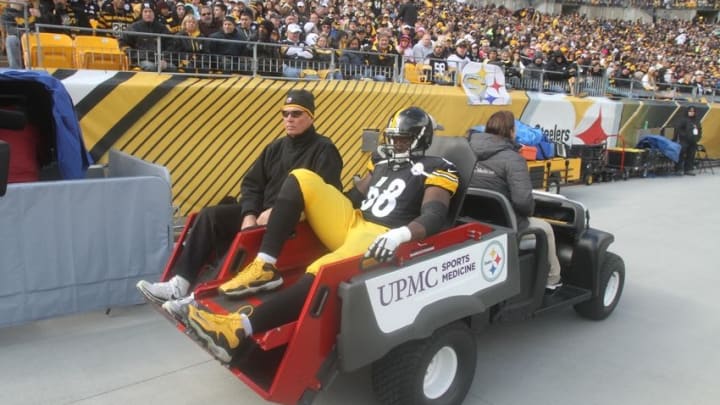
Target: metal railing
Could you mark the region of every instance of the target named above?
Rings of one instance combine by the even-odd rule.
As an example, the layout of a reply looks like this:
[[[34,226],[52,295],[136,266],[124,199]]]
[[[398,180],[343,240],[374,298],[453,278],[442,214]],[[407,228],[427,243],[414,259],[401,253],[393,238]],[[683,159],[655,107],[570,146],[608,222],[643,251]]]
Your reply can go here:
[[[655,86],[657,90],[646,90],[639,79],[608,78],[605,72],[601,75],[590,75],[590,66],[580,66],[580,72],[587,72],[574,75],[567,75],[563,72],[526,68],[521,76],[506,77],[506,84],[513,89],[549,93],[564,93],[579,96],[612,97],[641,99],[695,101],[720,102],[720,89],[707,87],[703,88],[697,86],[674,83],[660,83]]]
[[[377,56],[377,52],[326,49],[323,59],[284,58],[279,55],[286,44],[206,38],[192,38],[185,36],[141,33],[127,31],[120,33],[107,30],[61,27],[70,34],[80,36],[96,35],[119,40],[120,44],[129,42],[142,44],[144,49],[123,47],[112,50],[79,48],[74,53],[83,55],[68,63],[70,68],[99,68],[106,69],[110,66],[121,66],[118,70],[126,69],[197,75],[243,75],[315,80],[367,80],[409,82],[405,76],[405,61],[399,55],[388,55],[384,65],[368,65],[368,60]],[[569,75],[565,73],[528,67],[520,74],[506,75],[507,89],[551,93],[563,93],[580,96],[611,97],[645,99],[720,102],[720,89],[694,86],[678,84],[665,85],[654,91],[645,90],[640,81],[633,79],[608,78],[605,73],[592,76],[590,66],[578,66],[577,74]],[[24,43],[25,61],[37,61],[35,67],[49,67],[43,64],[43,59],[53,55],[52,46],[40,44],[34,49],[35,55],[30,54],[31,50]],[[207,53],[213,43],[215,48],[227,45],[242,45],[244,50],[241,55],[228,55]],[[198,51],[190,52],[180,49],[178,44],[183,41],[196,41]],[[41,31],[50,28],[57,33],[59,26],[36,24],[34,30],[28,34],[38,36]],[[458,85],[458,74],[451,74],[446,81],[426,80],[437,84]],[[119,49],[125,60],[117,62]]]

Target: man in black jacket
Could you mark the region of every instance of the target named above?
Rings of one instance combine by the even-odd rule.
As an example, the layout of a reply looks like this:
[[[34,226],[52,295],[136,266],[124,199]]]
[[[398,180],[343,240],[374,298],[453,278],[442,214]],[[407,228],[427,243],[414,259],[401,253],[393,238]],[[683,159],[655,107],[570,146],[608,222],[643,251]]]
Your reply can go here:
[[[210,35],[211,41],[209,41],[209,52],[216,61],[211,68],[213,70],[220,70],[226,72],[241,71],[239,57],[244,55],[247,44],[238,41],[247,41],[247,38],[241,35],[236,28],[235,18],[231,16],[227,16],[222,23],[221,30]],[[215,41],[218,39],[228,41]]]
[[[313,124],[315,108],[313,95],[305,90],[292,90],[287,95],[282,111],[282,119],[287,135],[274,141],[267,146],[243,178],[241,185],[241,196],[238,204],[219,205],[202,209],[198,215],[175,267],[175,276],[167,282],[152,283],[142,280],[136,286],[148,299],[168,306],[180,305],[194,283],[201,268],[214,253],[216,257],[221,257],[228,248],[237,232],[252,227],[266,225],[279,191],[292,169],[307,169],[318,174],[325,182],[341,190],[342,157],[330,139],[316,132]]]
[[[686,116],[681,119],[675,129],[675,134],[676,140],[681,144],[680,159],[676,170],[678,174],[683,174],[693,176],[695,175],[693,171],[695,162],[695,157],[697,150],[697,146],[702,136],[702,127],[694,106],[690,106],[687,110]]]
[[[123,34],[120,40],[121,47],[129,47],[128,53],[132,65],[140,68],[145,71],[156,71],[159,63],[162,70],[174,67],[163,59],[157,56],[157,37],[154,35],[133,35],[133,33],[152,34],[162,34],[171,35],[166,25],[156,20],[153,6],[149,3],[143,3],[142,9],[141,19],[131,24]],[[167,36],[160,39],[162,51],[168,51],[172,42]]]

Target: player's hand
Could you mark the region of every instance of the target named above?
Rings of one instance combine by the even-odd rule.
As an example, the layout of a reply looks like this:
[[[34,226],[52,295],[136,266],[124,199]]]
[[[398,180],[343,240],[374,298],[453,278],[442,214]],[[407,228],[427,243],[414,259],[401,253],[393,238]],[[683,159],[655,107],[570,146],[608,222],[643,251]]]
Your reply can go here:
[[[372,257],[373,258],[380,262],[385,262],[389,260],[394,256],[395,252],[399,245],[412,239],[412,236],[410,230],[406,225],[405,227],[395,228],[390,230],[383,234],[378,235],[365,254],[366,258]]]

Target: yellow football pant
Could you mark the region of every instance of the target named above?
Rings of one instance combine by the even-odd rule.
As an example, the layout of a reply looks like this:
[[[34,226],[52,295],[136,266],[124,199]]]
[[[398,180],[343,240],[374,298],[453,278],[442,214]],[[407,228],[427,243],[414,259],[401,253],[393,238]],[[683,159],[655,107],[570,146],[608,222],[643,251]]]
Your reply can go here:
[[[289,173],[297,179],[303,196],[304,204],[304,211],[307,221],[319,239],[331,252],[321,257],[309,265],[306,271],[315,275],[321,266],[327,264],[364,253],[377,236],[386,232],[389,228],[364,220],[360,210],[352,207],[351,201],[335,188],[327,183],[317,174],[307,169],[296,169]]]

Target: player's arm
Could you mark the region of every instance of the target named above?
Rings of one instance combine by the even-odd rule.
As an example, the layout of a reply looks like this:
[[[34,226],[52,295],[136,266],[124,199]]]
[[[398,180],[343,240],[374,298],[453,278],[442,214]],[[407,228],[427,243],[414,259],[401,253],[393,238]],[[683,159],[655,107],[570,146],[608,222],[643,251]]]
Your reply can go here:
[[[424,194],[421,210],[421,214],[407,225],[410,232],[410,240],[417,240],[436,233],[440,231],[444,225],[447,217],[451,196],[450,191],[436,186],[426,187]]]

